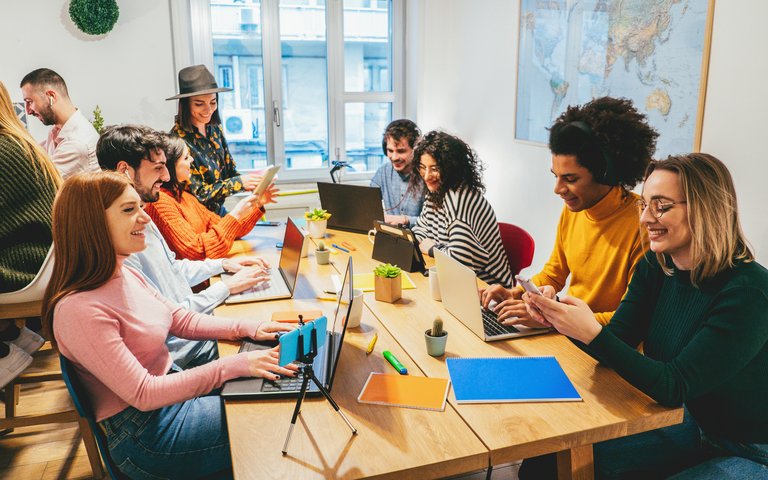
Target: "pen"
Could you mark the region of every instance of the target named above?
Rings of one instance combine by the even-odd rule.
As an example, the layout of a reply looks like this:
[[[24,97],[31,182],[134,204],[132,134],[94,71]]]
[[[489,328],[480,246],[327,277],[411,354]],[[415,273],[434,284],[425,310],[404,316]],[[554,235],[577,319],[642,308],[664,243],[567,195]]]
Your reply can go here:
[[[396,358],[392,353],[387,350],[386,349],[383,353],[384,358],[402,375],[407,375],[407,370]]]
[[[375,345],[378,338],[378,335],[379,334],[375,333],[366,350],[366,355],[369,355],[373,350]]]
[[[319,296],[319,295],[315,297],[319,300],[326,301],[330,301],[334,302],[337,301],[337,297],[335,297]]]
[[[332,243],[332,245],[333,247],[346,253],[349,253],[349,250],[338,245],[334,243]]]
[[[341,245],[347,248],[351,251],[356,251],[356,248],[348,242],[344,241],[340,243],[342,244]]]

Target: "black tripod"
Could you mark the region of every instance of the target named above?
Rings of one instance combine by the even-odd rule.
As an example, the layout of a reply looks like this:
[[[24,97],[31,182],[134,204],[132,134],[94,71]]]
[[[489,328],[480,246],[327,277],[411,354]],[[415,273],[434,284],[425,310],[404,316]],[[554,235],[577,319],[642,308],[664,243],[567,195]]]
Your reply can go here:
[[[313,361],[317,354],[317,331],[313,327],[310,334],[310,349],[305,355],[304,350],[304,339],[301,329],[298,337],[297,354],[297,359],[302,365],[299,369],[303,376],[303,380],[297,401],[295,406],[287,436],[282,451],[283,456],[287,454],[287,449],[293,429],[296,423],[298,416],[301,412],[301,408],[308,386],[310,378],[311,379],[336,412],[340,415],[352,431],[353,435],[357,435],[357,430],[353,427],[351,423],[341,410],[330,394],[314,374],[313,365]],[[304,325],[303,319],[299,315],[299,329]],[[331,348],[330,344],[326,348]]]

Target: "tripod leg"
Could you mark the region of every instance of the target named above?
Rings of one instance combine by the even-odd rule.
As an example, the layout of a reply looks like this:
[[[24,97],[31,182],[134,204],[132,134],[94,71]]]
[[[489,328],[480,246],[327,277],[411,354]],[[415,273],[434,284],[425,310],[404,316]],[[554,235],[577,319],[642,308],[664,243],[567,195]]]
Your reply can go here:
[[[312,380],[319,390],[329,402],[334,410],[339,414],[352,431],[353,435],[357,435],[357,430],[353,426],[349,420],[334,400],[326,389],[312,372],[311,375]]]
[[[305,396],[309,381],[310,377],[305,371],[304,376],[302,383],[301,389],[297,400],[292,417],[290,426],[287,435],[282,452],[283,456],[287,454],[287,450],[288,444],[290,439],[299,414],[301,410],[301,406]]]

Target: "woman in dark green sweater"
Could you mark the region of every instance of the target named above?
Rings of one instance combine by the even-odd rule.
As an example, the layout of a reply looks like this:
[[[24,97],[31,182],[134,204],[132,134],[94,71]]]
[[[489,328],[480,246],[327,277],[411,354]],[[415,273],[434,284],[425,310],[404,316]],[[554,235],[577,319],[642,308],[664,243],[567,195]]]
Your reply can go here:
[[[639,204],[641,225],[648,230],[651,251],[639,262],[626,294],[610,324],[601,327],[584,301],[569,296],[553,301],[554,291],[546,290],[543,296],[525,295],[528,310],[535,319],[586,345],[585,350],[663,406],[686,406],[684,424],[595,445],[595,465],[597,478],[650,478],[673,475],[677,478],[768,478],[768,324],[768,271],[754,260],[739,224],[735,192],[730,174],[722,162],[707,154],[691,154],[654,162],[649,168]],[[543,478],[547,461],[540,457],[524,462],[520,478]],[[642,342],[644,354],[636,350]]]

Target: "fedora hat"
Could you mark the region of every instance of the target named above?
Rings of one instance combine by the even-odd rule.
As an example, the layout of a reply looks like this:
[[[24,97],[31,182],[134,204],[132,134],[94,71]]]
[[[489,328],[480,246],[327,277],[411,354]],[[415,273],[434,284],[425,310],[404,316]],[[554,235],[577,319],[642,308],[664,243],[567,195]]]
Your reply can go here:
[[[168,98],[165,100],[171,100],[184,98],[197,95],[231,91],[231,88],[222,88],[218,86],[214,77],[205,65],[193,65],[195,66],[186,67],[180,70],[178,74],[179,94]]]

